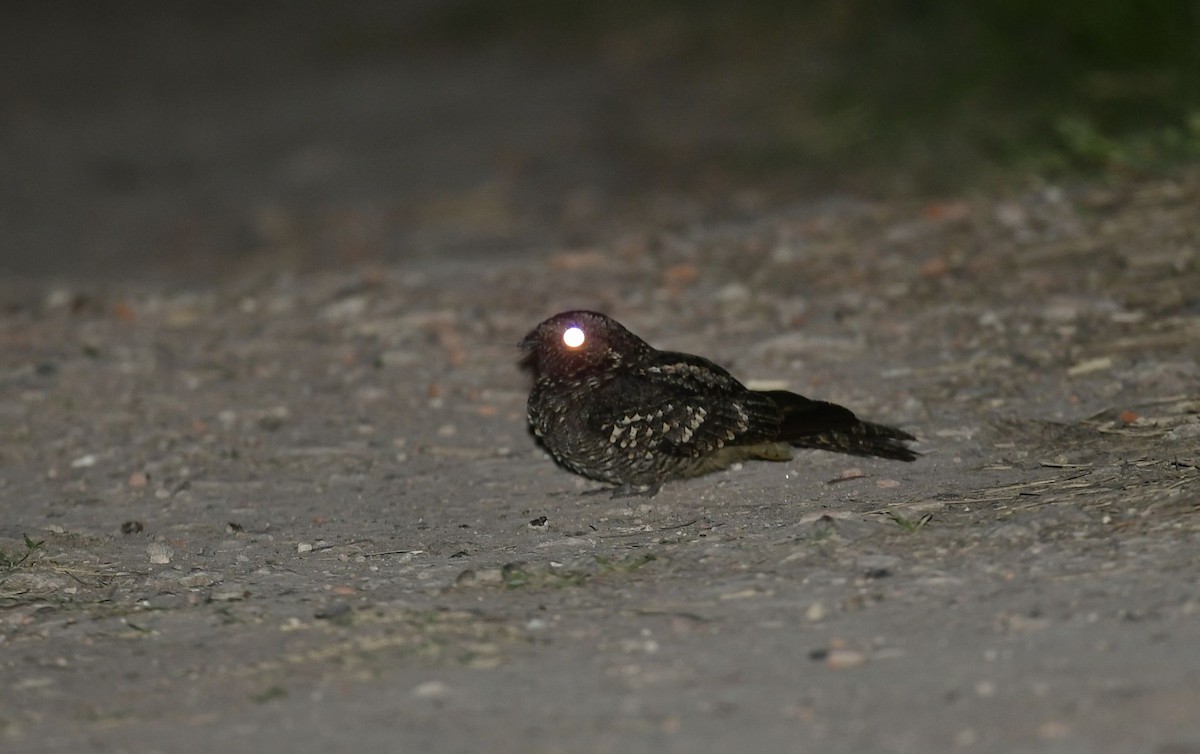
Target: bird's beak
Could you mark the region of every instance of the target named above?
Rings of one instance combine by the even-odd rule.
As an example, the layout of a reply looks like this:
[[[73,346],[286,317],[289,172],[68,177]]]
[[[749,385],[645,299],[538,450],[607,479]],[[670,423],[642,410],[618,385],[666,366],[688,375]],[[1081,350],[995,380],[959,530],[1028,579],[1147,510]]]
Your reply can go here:
[[[536,330],[526,335],[517,345],[521,352],[521,356],[518,363],[521,367],[530,369],[534,368],[536,364],[537,344]]]

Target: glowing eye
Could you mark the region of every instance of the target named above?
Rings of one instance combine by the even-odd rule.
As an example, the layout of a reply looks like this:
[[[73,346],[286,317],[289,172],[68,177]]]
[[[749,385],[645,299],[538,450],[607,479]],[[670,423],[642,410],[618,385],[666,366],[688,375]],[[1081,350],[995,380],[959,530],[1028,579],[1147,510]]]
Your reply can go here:
[[[585,334],[582,329],[576,326],[568,327],[563,333],[562,338],[564,344],[570,348],[577,348],[585,342],[586,338]]]

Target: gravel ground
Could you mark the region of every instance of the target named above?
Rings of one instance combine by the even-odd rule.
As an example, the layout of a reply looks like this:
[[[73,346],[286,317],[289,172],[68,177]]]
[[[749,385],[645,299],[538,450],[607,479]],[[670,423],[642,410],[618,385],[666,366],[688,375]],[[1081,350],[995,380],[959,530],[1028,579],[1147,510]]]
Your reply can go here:
[[[1200,297],[1200,172],[928,202],[882,202],[842,196],[709,216],[661,196],[637,212],[610,212],[587,191],[560,195],[568,170],[479,185],[467,164],[438,201],[417,201],[370,171],[355,185],[352,140],[290,154],[333,186],[310,200],[254,194],[246,175],[272,186],[273,157],[242,165],[233,147],[260,138],[288,112],[275,99],[213,93],[216,143],[194,142],[177,187],[140,174],[124,194],[73,173],[86,159],[65,159],[9,193],[27,202],[59,185],[62,207],[5,218],[18,243],[0,294],[0,742],[15,751],[310,751],[327,749],[527,752],[868,751],[1200,752]],[[658,347],[703,353],[742,377],[849,405],[862,417],[912,430],[924,456],[913,465],[811,452],[668,485],[653,499],[612,499],[552,464],[524,429],[528,377],[517,368],[517,340],[545,316],[570,307],[604,310]],[[24,129],[21,162],[70,147],[93,156],[142,143],[118,105],[104,101],[61,111],[27,101],[28,118],[64,127]],[[371,103],[372,81],[306,77],[298,91]],[[620,186],[605,167],[582,167],[599,187]],[[565,138],[546,148],[569,164]],[[197,114],[189,109],[163,118],[176,126]],[[447,63],[443,83],[471,68]],[[513,132],[528,114],[518,97]]]

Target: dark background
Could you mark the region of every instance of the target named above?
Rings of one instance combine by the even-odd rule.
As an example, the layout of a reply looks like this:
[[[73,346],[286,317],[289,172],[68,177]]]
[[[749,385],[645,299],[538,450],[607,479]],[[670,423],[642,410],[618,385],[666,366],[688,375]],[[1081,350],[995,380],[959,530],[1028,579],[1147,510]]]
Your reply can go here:
[[[5,3],[0,11],[0,114],[0,271],[15,276],[161,280],[184,284],[250,270],[302,269],[351,262],[393,262],[428,254],[517,253],[534,248],[604,244],[628,220],[658,226],[753,213],[771,205],[844,193],[875,197],[960,194],[981,186],[1022,186],[1083,176],[1156,173],[1200,156],[1200,3],[1181,0],[918,2],[626,2],[427,0],[423,2],[308,3],[182,2]]]

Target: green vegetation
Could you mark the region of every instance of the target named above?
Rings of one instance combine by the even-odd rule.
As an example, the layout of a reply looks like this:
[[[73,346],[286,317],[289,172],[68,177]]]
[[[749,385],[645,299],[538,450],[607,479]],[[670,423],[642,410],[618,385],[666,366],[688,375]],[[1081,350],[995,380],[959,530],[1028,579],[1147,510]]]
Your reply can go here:
[[[916,518],[911,518],[894,511],[889,511],[887,515],[889,519],[903,530],[909,533],[914,533],[920,530],[933,519],[933,514],[927,513]]]
[[[439,10],[418,35],[427,43],[467,46],[515,45],[534,58],[599,60],[616,81],[613,139],[650,173],[684,181],[710,175],[791,181],[845,179],[879,189],[951,189],[986,171],[1047,177],[1108,171],[1157,171],[1200,158],[1200,4],[1178,0],[1063,0],[1056,3],[1016,0],[870,2],[866,0],[822,0],[817,2],[682,0],[587,2],[583,0],[515,0],[509,3],[467,0]]]
[[[23,534],[25,551],[19,554],[8,552],[0,548],[0,578],[9,574],[26,565],[29,560],[43,545],[45,541],[35,541]]]

